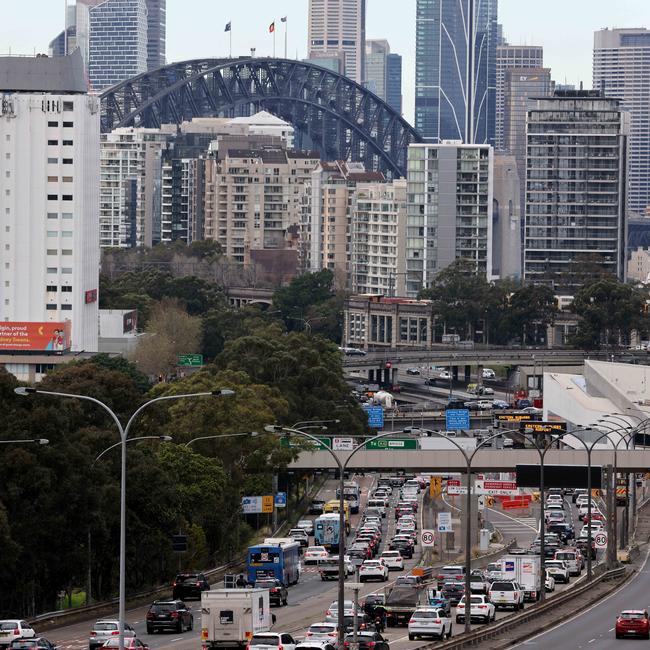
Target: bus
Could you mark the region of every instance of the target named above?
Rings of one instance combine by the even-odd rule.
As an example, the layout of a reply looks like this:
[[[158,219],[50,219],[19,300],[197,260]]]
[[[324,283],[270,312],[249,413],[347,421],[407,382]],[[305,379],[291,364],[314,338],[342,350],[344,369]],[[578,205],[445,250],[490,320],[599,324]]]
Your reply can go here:
[[[358,514],[360,505],[360,489],[358,483],[353,481],[349,481],[344,483],[344,499],[348,502],[352,514]],[[340,494],[340,488],[337,488],[336,497],[339,498]]]
[[[319,516],[314,522],[314,544],[323,546],[331,552],[337,552],[339,547],[340,527],[339,513],[330,513]]]
[[[334,513],[339,513],[339,499],[335,499],[327,502],[324,507],[323,514]],[[345,518],[346,534],[350,534],[350,506],[348,501],[344,501],[344,512]]]
[[[286,586],[295,584],[299,581],[300,543],[288,538],[266,538],[262,544],[251,546],[247,549],[246,564],[246,575],[249,583],[254,584],[258,579],[267,578],[277,578]]]

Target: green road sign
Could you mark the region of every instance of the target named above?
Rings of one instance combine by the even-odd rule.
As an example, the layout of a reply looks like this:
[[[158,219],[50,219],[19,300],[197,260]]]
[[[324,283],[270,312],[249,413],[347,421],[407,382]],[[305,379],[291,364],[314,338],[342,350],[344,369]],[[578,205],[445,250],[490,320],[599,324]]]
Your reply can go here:
[[[298,441],[302,441],[304,443],[312,444],[315,449],[316,445],[313,441],[300,436],[292,436],[290,437],[282,437],[280,441],[281,446],[286,447],[295,447],[301,445]],[[332,447],[332,443],[331,438],[327,437],[323,437],[317,436],[320,442],[320,446],[330,448]]]
[[[177,366],[182,367],[203,367],[203,354],[183,354],[178,356],[178,361]]]
[[[415,439],[396,439],[384,438],[369,442],[366,446],[367,449],[372,450],[417,450],[418,446],[418,441]]]

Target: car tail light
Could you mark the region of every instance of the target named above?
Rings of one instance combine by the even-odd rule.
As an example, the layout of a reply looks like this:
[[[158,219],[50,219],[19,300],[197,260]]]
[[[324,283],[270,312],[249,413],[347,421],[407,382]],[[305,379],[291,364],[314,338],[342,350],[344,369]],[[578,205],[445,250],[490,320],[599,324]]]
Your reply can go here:
[[[457,575],[456,578],[458,580],[462,580],[464,576],[462,575]]]
[[[371,641],[366,644],[368,648],[374,648],[375,646],[375,642],[373,641]]]
[[[171,617],[174,618],[178,618],[179,615],[177,611],[174,611],[171,613]]]
[[[113,636],[115,636],[119,635],[119,630],[115,631],[112,631],[111,634]]]
[[[153,619],[154,617],[153,613],[149,612],[148,612],[146,616],[147,619]]]
[[[437,620],[436,618],[434,622],[437,624],[440,624],[442,622],[441,619],[438,618]]]
[[[487,607],[487,605],[482,604],[477,607],[480,609],[486,609]]]
[[[413,618],[412,617],[409,621],[409,625],[410,624],[415,622]]]
[[[176,587],[177,585],[176,581],[175,583],[174,581],[172,584],[172,587]]]
[[[97,632],[96,634],[96,630],[95,632],[94,630],[90,632],[90,636],[96,636]]]
[[[196,584],[197,587],[200,587],[201,585],[200,581],[199,583],[198,581]]]

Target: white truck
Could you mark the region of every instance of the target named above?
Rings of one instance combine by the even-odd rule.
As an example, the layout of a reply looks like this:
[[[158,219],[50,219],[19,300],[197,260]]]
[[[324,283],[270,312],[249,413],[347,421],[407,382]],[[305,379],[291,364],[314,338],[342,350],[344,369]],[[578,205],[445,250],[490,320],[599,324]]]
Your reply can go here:
[[[524,590],[524,599],[528,602],[535,602],[539,600],[542,587],[540,573],[540,557],[536,555],[509,555],[500,557],[499,562],[501,566],[501,580],[515,580]]]
[[[201,601],[202,624],[201,629],[201,642],[203,650],[237,646],[243,649],[256,633],[271,631],[275,616],[270,613],[269,589],[260,589],[224,588],[202,592]]]

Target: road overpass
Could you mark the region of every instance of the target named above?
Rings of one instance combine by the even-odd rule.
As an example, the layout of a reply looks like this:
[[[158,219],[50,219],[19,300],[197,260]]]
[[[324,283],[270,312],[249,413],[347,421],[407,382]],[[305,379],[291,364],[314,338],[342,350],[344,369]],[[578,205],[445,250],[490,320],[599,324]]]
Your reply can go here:
[[[400,469],[413,472],[434,471],[447,471],[460,472],[466,470],[465,459],[458,450],[419,450],[361,450],[355,454],[349,465],[350,469],[365,471],[373,470],[382,472]],[[539,454],[533,449],[488,449],[477,451],[472,464],[473,471],[493,472],[497,471],[510,472],[514,471],[517,464],[539,464]],[[650,466],[650,448],[641,450],[619,450],[617,454],[617,465],[619,473],[636,472],[646,472]],[[303,451],[297,460],[290,464],[289,469],[308,470],[336,469],[337,465],[327,451]],[[546,452],[545,465],[587,465],[587,455],[584,450],[556,449]],[[613,464],[615,452],[611,449],[595,449],[592,453],[592,466]],[[337,454],[341,461],[345,462],[351,453],[338,450]]]

